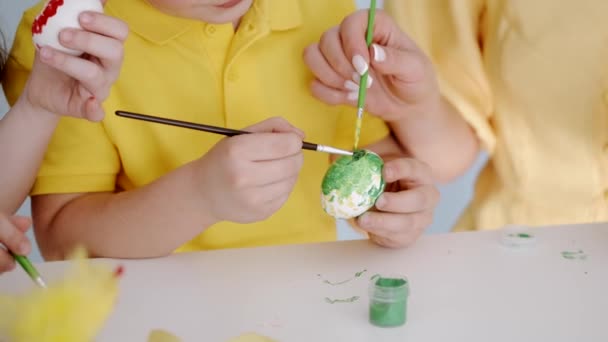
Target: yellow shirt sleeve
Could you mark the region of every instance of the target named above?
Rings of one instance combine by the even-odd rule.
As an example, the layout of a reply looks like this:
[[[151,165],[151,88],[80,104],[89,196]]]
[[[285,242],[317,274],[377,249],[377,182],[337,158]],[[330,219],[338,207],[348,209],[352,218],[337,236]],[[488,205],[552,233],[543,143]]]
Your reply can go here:
[[[336,133],[334,142],[334,146],[338,148],[350,150],[353,148],[356,123],[357,117],[356,108],[350,107],[345,107],[342,111],[338,120]],[[360,136],[359,146],[364,147],[373,143],[377,142],[390,134],[389,126],[382,120],[367,113],[364,113],[361,129]]]
[[[457,108],[468,123],[472,126],[486,150],[492,154],[496,138],[491,125],[493,109],[493,102],[490,86],[485,72],[481,47],[483,43],[482,20],[486,14],[485,0],[385,0],[386,10],[430,58],[434,64],[443,96]]]
[[[120,169],[118,154],[101,124],[88,122],[82,119],[62,118],[49,145],[31,195],[37,195],[53,193],[66,193],[114,191],[116,176]],[[19,97],[27,80],[33,64],[35,51],[31,36],[31,26],[35,17],[41,9],[43,4],[41,3],[25,12],[18,28],[10,55],[3,74],[2,82],[5,93],[10,104],[14,104]]]
[[[21,21],[18,26],[16,36],[8,59],[2,74],[2,84],[4,92],[9,104],[12,105],[17,101],[26,83],[34,61],[35,51],[33,47],[33,42],[31,36],[31,28],[36,15],[39,13],[43,5],[43,1],[37,5],[31,8],[25,12]]]

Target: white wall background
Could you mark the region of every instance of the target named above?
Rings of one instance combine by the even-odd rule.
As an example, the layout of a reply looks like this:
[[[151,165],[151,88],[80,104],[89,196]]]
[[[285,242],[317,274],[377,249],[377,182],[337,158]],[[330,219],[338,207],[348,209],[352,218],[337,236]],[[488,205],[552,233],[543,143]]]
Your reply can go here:
[[[463,210],[466,206],[472,195],[472,184],[478,172],[485,162],[485,156],[481,156],[472,170],[460,179],[450,184],[440,187],[442,199],[435,213],[435,222],[427,231],[427,233],[436,233],[448,231]],[[0,0],[0,28],[7,40],[6,44],[10,47],[14,33],[23,11],[37,2],[37,0]],[[339,224],[339,235],[340,239],[347,239],[358,238],[345,224]],[[4,95],[0,89],[0,118],[8,111],[8,105],[5,100]],[[18,214],[29,216],[30,214],[29,198],[20,209]],[[369,0],[357,0],[357,4],[361,7],[365,7],[369,6]],[[35,261],[41,260],[39,253],[36,250],[31,257]],[[382,5],[383,0],[378,0],[379,5]],[[34,240],[30,232],[30,237]]]

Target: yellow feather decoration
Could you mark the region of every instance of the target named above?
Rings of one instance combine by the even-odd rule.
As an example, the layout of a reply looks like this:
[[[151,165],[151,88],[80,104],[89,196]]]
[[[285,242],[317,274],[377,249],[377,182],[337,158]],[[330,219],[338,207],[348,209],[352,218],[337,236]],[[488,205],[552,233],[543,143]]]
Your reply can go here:
[[[118,293],[118,274],[106,265],[90,263],[86,258],[86,252],[82,249],[78,249],[74,255],[73,262],[64,279],[56,283],[50,284],[47,289],[35,288],[24,294],[16,296],[0,296],[0,341],[4,335],[9,341],[20,342],[84,342],[93,341],[113,309]]]

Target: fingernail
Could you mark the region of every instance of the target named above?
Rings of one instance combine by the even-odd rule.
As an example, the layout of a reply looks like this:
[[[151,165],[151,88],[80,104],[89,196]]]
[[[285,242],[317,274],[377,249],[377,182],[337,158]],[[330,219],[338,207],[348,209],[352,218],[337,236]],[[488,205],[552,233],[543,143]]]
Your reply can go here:
[[[29,242],[25,241],[26,242],[22,242],[18,247],[18,251],[17,252],[21,255],[27,255],[29,252],[30,246]]]
[[[394,171],[393,172],[392,168],[384,166],[384,177],[387,179],[391,180],[393,179],[393,175]]]
[[[355,84],[359,86],[360,82],[361,77],[357,72],[353,72],[353,74],[352,78]],[[368,75],[367,88],[369,89],[373,83],[373,79],[371,75]]]
[[[371,223],[371,221],[368,214],[364,214],[360,216],[358,220],[359,225],[363,228],[367,228]]]
[[[386,53],[384,49],[380,46],[376,44],[374,44],[372,45],[374,52],[374,60],[377,62],[382,62],[386,60]]]
[[[386,203],[386,200],[382,194],[376,201],[375,205],[377,209],[382,209]]]
[[[80,17],[81,22],[84,23],[88,24],[92,22],[93,20],[93,16],[91,14],[87,13],[82,13]]]
[[[74,35],[72,31],[70,30],[64,30],[66,31],[62,31],[60,35],[61,40],[62,40],[65,42],[70,42],[73,38]]]
[[[299,137],[303,139],[305,138],[305,134],[304,131],[296,127],[293,128],[295,128],[295,132]]]
[[[350,101],[357,101],[358,99],[358,91],[354,91],[349,93],[348,94],[347,99]]]
[[[361,75],[365,74],[366,73],[368,69],[368,65],[364,58],[360,55],[355,55],[352,60],[353,67],[354,67],[357,72]]]
[[[48,59],[52,58],[52,52],[49,48],[45,47],[42,47],[40,50],[40,56],[44,59]]]
[[[348,81],[345,81],[344,86],[347,90],[356,91],[358,92],[359,90],[359,85],[354,82],[350,80],[346,80]]]

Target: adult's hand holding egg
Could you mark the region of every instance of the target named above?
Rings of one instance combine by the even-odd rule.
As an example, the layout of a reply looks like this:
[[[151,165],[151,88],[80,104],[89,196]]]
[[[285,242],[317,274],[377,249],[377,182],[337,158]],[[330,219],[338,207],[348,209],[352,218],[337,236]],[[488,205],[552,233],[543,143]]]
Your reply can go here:
[[[430,167],[419,160],[408,158],[390,159],[386,157],[383,172],[383,176],[387,186],[384,191],[376,201],[374,210],[370,210],[357,218],[354,222],[359,228],[369,233],[371,241],[379,245],[391,248],[397,248],[409,246],[417,240],[432,222],[434,209],[439,201],[439,192],[435,186]]]

